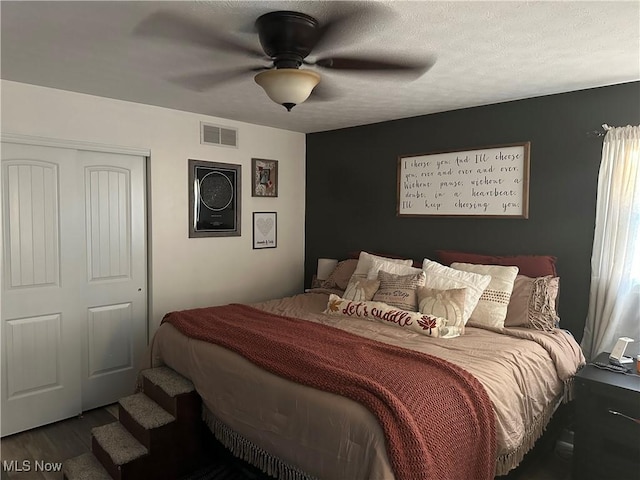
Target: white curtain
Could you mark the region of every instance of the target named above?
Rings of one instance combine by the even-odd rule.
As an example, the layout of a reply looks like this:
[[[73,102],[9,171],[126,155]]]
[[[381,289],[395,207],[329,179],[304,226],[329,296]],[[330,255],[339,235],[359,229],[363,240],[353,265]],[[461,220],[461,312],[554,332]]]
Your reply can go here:
[[[589,361],[603,351],[610,352],[619,337],[626,336],[635,339],[626,353],[637,353],[640,340],[640,125],[609,129],[604,139],[598,183],[595,232],[591,265],[591,280],[589,306],[582,345],[585,356]]]

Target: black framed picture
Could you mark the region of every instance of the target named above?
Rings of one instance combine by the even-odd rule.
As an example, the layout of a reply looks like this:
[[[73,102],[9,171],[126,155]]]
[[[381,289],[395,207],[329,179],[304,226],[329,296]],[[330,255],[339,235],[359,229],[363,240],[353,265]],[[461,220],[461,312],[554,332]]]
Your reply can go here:
[[[188,163],[189,173],[189,237],[208,237],[241,236],[241,166],[239,165],[189,159]]]
[[[277,212],[253,212],[253,249],[272,248],[277,248]]]

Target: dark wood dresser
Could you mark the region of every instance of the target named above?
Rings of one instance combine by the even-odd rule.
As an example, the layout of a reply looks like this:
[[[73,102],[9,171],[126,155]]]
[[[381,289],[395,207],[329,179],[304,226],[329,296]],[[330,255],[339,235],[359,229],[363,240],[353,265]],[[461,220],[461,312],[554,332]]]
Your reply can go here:
[[[640,377],[637,373],[635,361],[632,365],[626,364],[635,375],[631,375],[611,372],[587,365],[575,376],[576,417],[573,460],[573,480],[640,480]],[[608,362],[608,353],[602,353],[595,361]]]

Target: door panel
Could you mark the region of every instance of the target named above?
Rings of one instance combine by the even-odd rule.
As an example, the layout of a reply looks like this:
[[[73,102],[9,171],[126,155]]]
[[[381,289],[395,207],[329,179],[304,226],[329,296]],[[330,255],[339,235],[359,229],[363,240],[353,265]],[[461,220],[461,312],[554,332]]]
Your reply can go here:
[[[82,168],[82,182],[84,194],[84,206],[86,249],[85,275],[82,282],[84,316],[83,371],[83,410],[105,405],[133,392],[147,343],[146,249],[145,234],[144,158],[125,155],[89,152],[79,152],[79,163]]]
[[[83,410],[111,403],[134,390],[136,377],[147,343],[145,172],[143,157],[59,148],[2,143],[3,278],[2,289],[2,436],[79,414]]]
[[[89,364],[88,377],[93,378],[127,369],[133,369],[133,342],[131,325],[132,321],[132,303],[89,308],[88,329],[88,357]]]
[[[8,321],[6,329],[7,395],[10,400],[23,396],[48,390],[62,388],[60,363],[61,349],[61,314],[55,314],[36,317],[19,319]]]
[[[130,170],[101,167],[87,167],[85,179],[88,243],[87,247],[88,251],[89,281],[111,279],[120,277],[129,278],[131,270],[130,258],[131,254]]]
[[[78,157],[73,150],[2,143],[3,254],[3,286],[1,306],[2,322],[2,436],[79,414],[81,410],[80,327],[78,320],[83,310],[74,302],[80,285],[66,261],[79,253],[82,243],[74,233],[82,212],[74,198],[78,193],[74,178],[74,167]]]
[[[58,172],[57,165],[53,163],[21,160],[7,163],[5,169],[7,193],[7,218],[9,234],[9,246],[11,254],[6,260],[5,268],[10,271],[5,278],[7,288],[16,288],[34,286],[57,285],[59,280],[58,229]]]

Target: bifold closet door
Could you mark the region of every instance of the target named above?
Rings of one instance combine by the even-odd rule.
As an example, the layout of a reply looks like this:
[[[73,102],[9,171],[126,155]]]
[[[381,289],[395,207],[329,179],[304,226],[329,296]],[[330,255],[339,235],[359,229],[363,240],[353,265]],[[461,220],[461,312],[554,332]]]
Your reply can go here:
[[[110,403],[133,390],[136,374],[147,343],[145,214],[144,195],[144,158],[4,142],[2,146],[2,220],[3,230],[2,331],[2,436],[7,435],[76,415],[83,410]]]
[[[144,157],[90,152],[79,152],[79,171],[82,177],[79,181],[83,187],[83,202],[85,253],[81,283],[83,316],[82,369],[82,409],[87,410],[115,402],[121,397],[133,393],[147,342],[147,295],[145,193]]]

